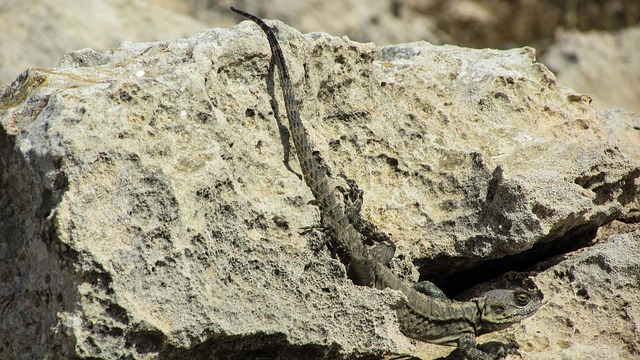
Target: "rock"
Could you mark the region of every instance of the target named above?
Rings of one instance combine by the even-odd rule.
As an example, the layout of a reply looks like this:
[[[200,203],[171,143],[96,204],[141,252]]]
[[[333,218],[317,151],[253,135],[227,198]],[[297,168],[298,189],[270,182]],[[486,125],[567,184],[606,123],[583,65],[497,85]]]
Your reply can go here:
[[[556,73],[559,83],[573,88],[582,93],[588,94],[593,97],[596,108],[603,110],[614,107],[619,107],[640,113],[640,104],[638,100],[640,96],[640,52],[636,45],[640,40],[640,27],[635,26],[615,32],[594,31],[586,33],[571,32],[559,32],[554,43],[540,59]]]
[[[547,47],[555,32],[564,29],[579,31],[601,30],[613,31],[636,25],[640,19],[640,3],[633,0],[604,1],[598,0],[582,0],[578,6],[571,2],[560,2],[551,0],[531,1],[509,1],[475,0],[452,1],[442,0],[407,0],[402,3],[420,13],[433,18],[437,27],[450,36],[455,44],[473,47],[507,48],[526,45],[533,46],[540,50]]]
[[[547,289],[547,297],[543,306],[533,321],[525,322],[531,335],[521,342],[529,353],[525,358],[536,360],[565,358],[598,359],[630,359],[635,357],[640,347],[640,335],[637,330],[640,326],[640,311],[636,305],[640,302],[640,283],[637,278],[640,273],[640,260],[637,255],[640,250],[640,227],[636,226],[625,233],[598,237],[602,241],[591,248],[581,250],[564,258],[554,260],[536,279],[536,283]]]
[[[129,1],[109,0],[97,2],[89,2],[81,0],[8,0],[1,3],[0,20],[3,30],[0,34],[0,83],[10,82],[27,67],[51,67],[65,54],[73,50],[90,47],[99,51],[104,51],[117,46],[122,41],[150,41],[188,36],[208,26],[182,14],[169,11],[146,0],[133,0]]]
[[[66,55],[56,68],[25,71],[0,97],[0,233],[1,277],[0,358],[160,358],[327,357],[378,356],[389,353],[412,353],[415,345],[399,332],[393,307],[402,299],[398,293],[354,286],[346,277],[342,265],[323,248],[318,211],[305,184],[282,164],[284,151],[266,87],[270,52],[261,30],[246,21],[234,28],[206,30],[190,38],[152,43],[126,43],[107,54],[86,50]],[[535,61],[532,49],[475,50],[424,43],[379,48],[320,33],[304,34],[275,21],[300,103],[301,113],[320,155],[336,175],[344,173],[365,190],[364,216],[390,234],[399,247],[397,256],[410,265],[413,259],[423,277],[446,283],[452,273],[525,253],[529,262],[543,261],[540,244],[567,243],[616,219],[630,220],[637,213],[639,164],[610,143],[589,97],[558,86],[552,73]],[[550,267],[537,275],[550,299],[565,280],[552,281]],[[505,334],[519,340],[539,337],[521,324]],[[594,283],[589,293],[606,293],[606,285]],[[533,316],[525,323],[542,327],[545,322]],[[572,344],[587,344],[589,339],[574,335]],[[452,349],[428,344],[445,355]],[[531,351],[542,353],[546,347],[533,344]],[[552,307],[544,319],[564,310]]]
[[[393,44],[419,40],[441,43],[451,39],[436,27],[434,19],[417,12],[406,1],[388,0],[370,0],[365,2],[357,0],[310,0],[293,2],[286,0],[272,0],[268,2],[257,0],[246,0],[242,2],[226,2],[203,0],[192,0],[188,2],[177,0],[150,0],[157,4],[193,17],[204,23],[219,26],[230,26],[238,22],[238,16],[228,11],[230,5],[244,9],[265,19],[278,19],[303,32],[315,32],[320,31],[347,36],[351,39],[361,42],[373,41],[377,44]]]
[[[608,138],[622,151],[628,156],[640,161],[640,148],[636,145],[640,143],[640,114],[618,108],[613,108],[598,112],[598,116],[606,129]]]
[[[528,45],[535,47],[540,51],[549,46],[555,32],[562,29],[581,31],[599,30],[613,31],[636,25],[640,19],[640,3],[635,0],[604,1],[600,0],[582,0],[578,6],[571,2],[561,2],[553,0],[523,1],[468,0],[461,1],[439,0],[370,0],[365,2],[357,0],[310,0],[293,2],[286,0],[245,0],[234,4],[266,19],[279,19],[304,32],[323,31],[333,34],[343,34],[354,40],[362,42],[372,41],[378,44],[393,44],[421,40],[437,43],[446,43],[477,48],[489,47],[502,49]],[[217,26],[230,26],[238,20],[226,10],[233,3],[207,0],[149,0],[153,3],[193,17],[205,23]]]

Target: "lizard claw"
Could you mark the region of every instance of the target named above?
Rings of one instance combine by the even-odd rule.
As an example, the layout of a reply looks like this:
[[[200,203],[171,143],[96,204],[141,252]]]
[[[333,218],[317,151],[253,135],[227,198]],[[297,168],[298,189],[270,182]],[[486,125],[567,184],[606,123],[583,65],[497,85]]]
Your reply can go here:
[[[512,341],[507,344],[500,342],[494,341],[477,346],[484,352],[495,356],[495,359],[505,359],[511,355],[520,357],[521,359],[522,356],[518,350],[519,349],[519,345],[516,341]]]
[[[342,173],[338,175],[345,180],[347,188],[340,186],[335,187],[343,196],[345,213],[349,221],[363,237],[368,246],[379,243],[383,243],[392,248],[391,258],[395,252],[395,244],[392,242],[387,234],[383,232],[370,222],[364,219],[360,213],[363,205],[364,192],[360,190],[355,180],[349,178]]]

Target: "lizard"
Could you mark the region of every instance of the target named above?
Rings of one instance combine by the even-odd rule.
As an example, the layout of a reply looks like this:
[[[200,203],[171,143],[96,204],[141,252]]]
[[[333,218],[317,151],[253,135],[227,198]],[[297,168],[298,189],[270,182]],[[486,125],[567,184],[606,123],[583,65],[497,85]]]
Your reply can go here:
[[[396,312],[400,331],[406,336],[421,341],[439,344],[457,344],[458,349],[466,358],[478,360],[496,359],[504,356],[503,349],[495,353],[488,353],[476,348],[476,337],[481,334],[506,328],[535,313],[541,306],[543,294],[536,287],[489,290],[478,297],[467,301],[451,301],[432,283],[425,281],[409,286],[386,266],[385,261],[377,258],[375,252],[365,245],[362,236],[349,220],[349,210],[345,211],[337,199],[331,186],[327,172],[314,154],[312,141],[301,119],[284,54],[273,30],[266,22],[252,14],[231,7],[232,11],[256,23],[266,35],[272,54],[272,62],[276,63],[290,130],[304,181],[316,200],[332,247],[345,267],[347,275],[355,285],[367,286],[382,290],[387,288],[402,292],[405,300],[397,307]]]

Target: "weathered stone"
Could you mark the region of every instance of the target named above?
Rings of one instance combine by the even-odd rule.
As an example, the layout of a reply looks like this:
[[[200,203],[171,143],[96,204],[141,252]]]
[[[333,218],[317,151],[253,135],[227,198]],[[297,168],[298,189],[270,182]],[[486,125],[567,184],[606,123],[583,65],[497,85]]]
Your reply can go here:
[[[28,67],[51,67],[67,52],[81,48],[90,47],[99,51],[104,51],[117,46],[122,40],[135,41],[149,41],[189,36],[208,26],[190,17],[170,11],[154,4],[153,0],[131,0],[127,1],[113,0],[94,1],[74,0],[4,0],[0,6],[0,23],[2,27],[0,34],[0,83],[10,82],[23,70]]]
[[[640,144],[640,115],[636,113],[624,109],[616,108],[598,111],[598,117],[602,122],[607,132],[607,136],[611,142],[627,155],[633,159],[640,160],[640,147],[637,145]]]
[[[640,3],[633,0],[619,0],[614,2],[598,0],[583,0],[578,4],[551,0],[521,1],[470,0],[460,1],[435,0],[405,0],[403,4],[435,20],[438,28],[447,33],[455,44],[472,47],[509,48],[522,44],[535,44],[539,49],[547,46],[555,32],[567,29],[579,31],[602,30],[611,31],[637,25],[640,18]]]
[[[636,45],[640,40],[640,27],[635,26],[614,32],[596,31],[584,33],[574,31],[558,32],[554,43],[540,59],[557,74],[559,83],[573,88],[581,92],[590,94],[594,99],[594,104],[600,111],[613,107],[619,107],[636,112],[640,112],[640,80],[640,52]]]
[[[640,302],[640,259],[637,255],[640,251],[640,228],[636,225],[633,231],[626,233],[598,237],[602,241],[591,248],[583,249],[569,256],[553,260],[548,268],[544,265],[544,272],[536,277],[536,282],[547,289],[546,303],[536,316],[536,320],[526,323],[529,334],[521,343],[530,353],[526,358],[535,360],[564,358],[599,359],[630,359],[636,357],[640,350],[640,312],[637,306]]]
[[[1,98],[0,253],[3,257],[0,320],[0,357],[194,358],[291,355],[313,357],[411,352],[411,342],[399,333],[393,306],[401,298],[397,293],[354,286],[345,276],[342,266],[319,246],[318,212],[305,185],[282,164],[283,149],[267,93],[268,45],[259,29],[247,22],[233,28],[204,31],[188,39],[151,43],[127,43],[105,55],[86,50],[66,56],[56,69],[31,69],[7,88]],[[398,255],[422,265],[420,273],[437,278],[487,260],[521,253],[539,243],[568,239],[566,235],[637,215],[639,164],[612,146],[587,97],[556,85],[553,74],[535,61],[531,48],[503,51],[437,47],[426,43],[380,48],[318,33],[304,35],[276,21],[301,106],[301,113],[320,154],[335,172],[354,178],[365,192],[364,215],[393,237],[399,246]],[[509,334],[519,340],[537,336],[522,325]],[[557,289],[547,282],[542,289],[548,297]],[[534,315],[526,324],[540,324]],[[545,351],[534,343],[533,352]]]

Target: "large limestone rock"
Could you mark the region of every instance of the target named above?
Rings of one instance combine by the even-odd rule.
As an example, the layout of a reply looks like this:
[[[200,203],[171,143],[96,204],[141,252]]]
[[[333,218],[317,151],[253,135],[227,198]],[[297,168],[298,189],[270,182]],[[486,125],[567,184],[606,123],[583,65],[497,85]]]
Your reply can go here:
[[[66,56],[56,68],[28,70],[6,89],[0,100],[0,238],[1,274],[0,358],[47,358],[196,358],[377,356],[389,353],[413,353],[427,358],[449,354],[451,348],[413,342],[399,332],[393,306],[402,299],[398,293],[355,286],[346,277],[342,265],[323,248],[318,211],[305,184],[282,163],[284,150],[267,89],[270,51],[261,30],[246,21],[234,28],[203,31],[192,38],[154,43],[127,43],[105,54],[86,49]],[[381,48],[319,33],[304,35],[276,21],[301,106],[301,113],[322,158],[332,168],[338,186],[341,172],[356,180],[365,193],[364,216],[390,234],[399,247],[393,268],[409,280],[433,279],[451,293],[506,271],[529,269],[544,292],[546,302],[539,314],[489,339],[518,341],[527,357],[553,359],[558,352],[596,357],[613,350],[622,357],[639,352],[637,338],[638,313],[629,305],[638,301],[637,262],[638,233],[628,229],[576,254],[547,258],[588,243],[598,228],[615,220],[637,221],[639,163],[611,142],[588,97],[558,86],[552,73],[535,61],[532,49],[476,50],[419,43]],[[593,316],[617,317],[606,324]]]

